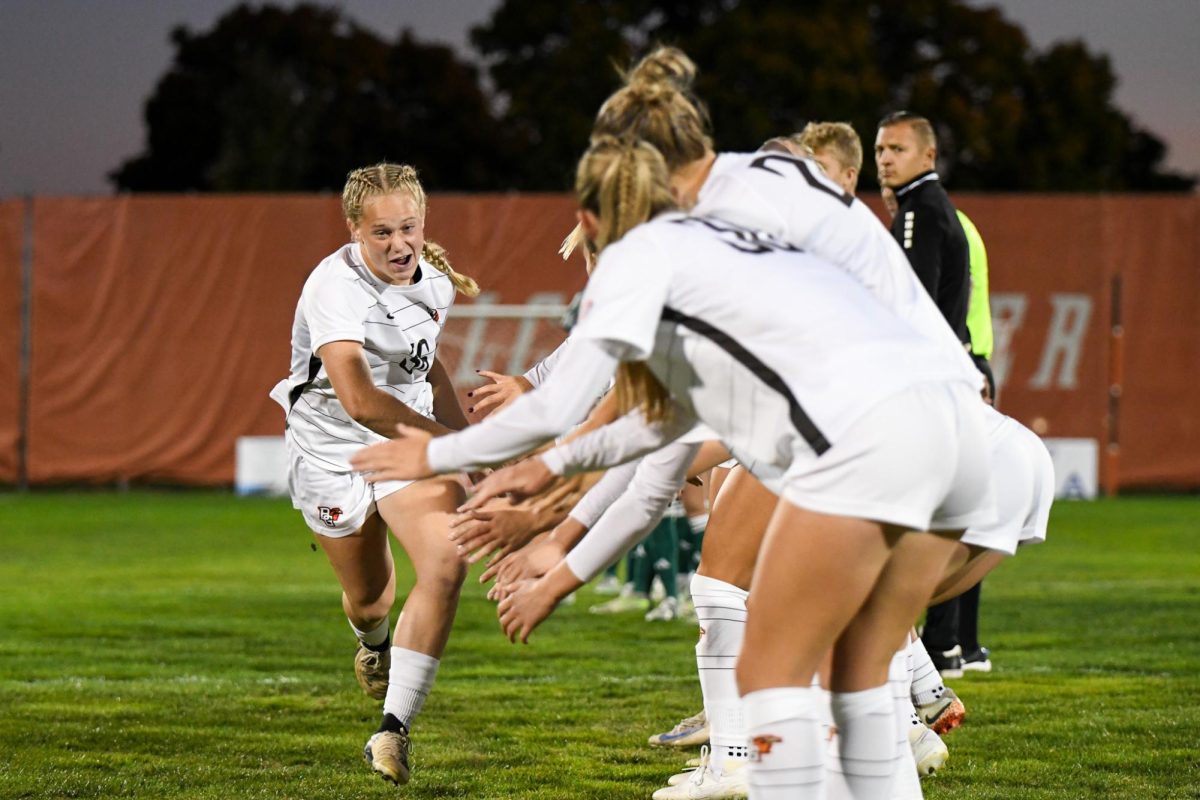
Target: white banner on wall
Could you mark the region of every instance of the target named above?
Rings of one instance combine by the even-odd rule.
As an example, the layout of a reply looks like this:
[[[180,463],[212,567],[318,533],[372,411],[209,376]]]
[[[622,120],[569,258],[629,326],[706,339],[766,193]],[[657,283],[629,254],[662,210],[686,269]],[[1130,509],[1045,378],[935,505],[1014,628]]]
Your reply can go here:
[[[1044,442],[1050,453],[1054,464],[1055,476],[1055,498],[1060,499],[1096,499],[1098,492],[1098,454],[1099,448],[1097,440],[1088,438],[1044,438]]]

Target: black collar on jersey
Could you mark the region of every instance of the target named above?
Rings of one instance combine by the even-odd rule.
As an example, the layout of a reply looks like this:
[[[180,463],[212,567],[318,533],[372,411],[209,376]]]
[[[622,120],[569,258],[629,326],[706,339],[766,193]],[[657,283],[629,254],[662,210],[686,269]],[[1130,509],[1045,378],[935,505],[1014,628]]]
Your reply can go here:
[[[924,184],[931,181],[941,181],[935,170],[929,170],[917,176],[902,186],[894,189],[894,193],[898,198],[920,185]]]

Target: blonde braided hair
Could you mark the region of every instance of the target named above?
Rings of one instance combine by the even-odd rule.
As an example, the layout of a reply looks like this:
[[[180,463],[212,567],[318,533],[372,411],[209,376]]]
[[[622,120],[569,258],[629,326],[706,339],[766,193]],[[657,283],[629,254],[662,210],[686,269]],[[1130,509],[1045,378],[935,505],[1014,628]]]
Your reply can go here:
[[[637,140],[623,140],[609,136],[598,136],[577,167],[576,190],[581,208],[598,215],[599,229],[595,244],[598,251],[621,238],[631,229],[664,211],[677,208],[670,191],[667,167],[661,154],[650,144]],[[644,362],[623,362],[618,369],[616,384],[617,401],[622,413],[640,407],[649,422],[668,418],[672,408],[669,394]]]
[[[342,208],[346,219],[356,226],[362,222],[364,203],[375,197],[401,192],[406,192],[412,197],[423,220],[426,209],[426,194],[418,178],[417,171],[411,166],[382,162],[376,165],[356,169],[349,173],[342,194]],[[434,267],[448,276],[457,291],[471,298],[479,294],[479,286],[473,279],[453,269],[443,247],[426,239],[420,256]]]

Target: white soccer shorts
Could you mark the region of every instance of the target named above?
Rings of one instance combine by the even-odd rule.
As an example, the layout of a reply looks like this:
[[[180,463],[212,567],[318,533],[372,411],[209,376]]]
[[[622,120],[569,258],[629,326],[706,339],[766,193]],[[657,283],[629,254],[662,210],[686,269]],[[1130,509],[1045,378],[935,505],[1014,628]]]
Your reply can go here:
[[[996,511],[991,487],[986,428],[977,395],[966,385],[934,382],[915,385],[885,399],[861,417],[819,457],[798,436],[793,463],[776,483],[782,497],[798,507],[827,514],[875,520],[918,531],[959,530],[994,522]]]
[[[300,511],[310,529],[316,534],[332,538],[348,536],[360,529],[371,514],[375,512],[379,500],[409,485],[413,481],[386,481],[371,485],[359,472],[332,472],[315,465],[289,441],[289,488],[294,508]]]

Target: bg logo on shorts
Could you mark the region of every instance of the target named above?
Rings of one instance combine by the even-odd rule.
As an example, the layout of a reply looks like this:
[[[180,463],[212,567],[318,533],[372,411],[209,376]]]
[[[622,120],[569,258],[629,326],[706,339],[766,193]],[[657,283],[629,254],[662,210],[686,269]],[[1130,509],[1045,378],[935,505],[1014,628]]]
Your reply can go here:
[[[329,527],[336,527],[337,521],[342,514],[342,510],[337,507],[318,506],[318,512],[320,520]]]

